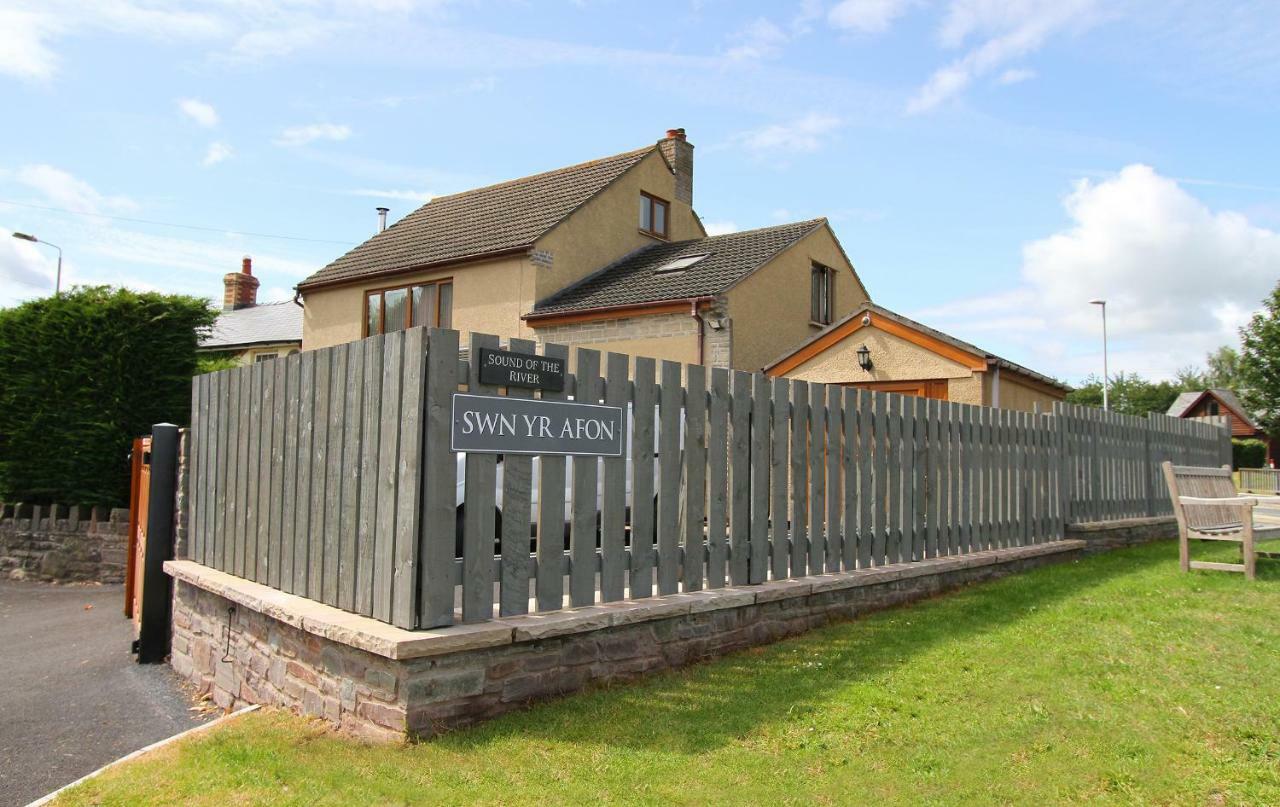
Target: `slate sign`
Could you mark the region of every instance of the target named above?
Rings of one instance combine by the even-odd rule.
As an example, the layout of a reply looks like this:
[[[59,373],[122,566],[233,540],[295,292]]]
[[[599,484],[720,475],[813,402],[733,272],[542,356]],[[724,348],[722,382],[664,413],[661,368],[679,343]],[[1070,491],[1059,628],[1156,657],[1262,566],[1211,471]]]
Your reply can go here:
[[[565,361],[561,358],[485,348],[481,348],[479,352],[481,383],[499,386],[517,386],[558,392],[564,390]]]
[[[624,456],[626,415],[622,407],[521,398],[453,393],[451,447],[453,451],[512,454]]]

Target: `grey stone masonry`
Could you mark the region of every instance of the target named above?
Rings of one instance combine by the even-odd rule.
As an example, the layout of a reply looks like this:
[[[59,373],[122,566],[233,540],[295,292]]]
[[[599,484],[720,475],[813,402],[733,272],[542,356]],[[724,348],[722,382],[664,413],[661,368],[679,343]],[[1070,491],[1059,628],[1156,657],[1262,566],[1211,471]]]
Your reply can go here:
[[[1066,538],[1082,540],[1085,544],[1085,554],[1091,554],[1158,540],[1177,538],[1176,519],[1172,516],[1160,516],[1158,517],[1134,518],[1101,522],[1067,524],[1065,532]]]
[[[129,513],[128,509],[111,509],[58,505],[2,504],[0,508],[0,574],[10,578],[54,582],[87,582],[118,583],[124,580],[127,556]]]
[[[592,685],[630,680],[657,670],[675,668],[800,633],[833,621],[921,599],[947,590],[1080,556],[1081,541],[1063,541],[747,586],[686,593],[507,618],[426,631],[408,631],[234,577],[190,561],[168,561],[166,571],[175,578],[171,666],[225,709],[253,703],[275,705],[320,718],[364,738],[383,739],[429,736]]]
[[[606,345],[612,342],[674,338],[690,339],[698,334],[698,322],[688,313],[668,313],[594,320],[568,324],[539,326],[536,337],[540,344],[552,343],[573,346],[588,344]],[[704,364],[714,367],[730,367],[731,323],[727,314],[727,307],[722,298],[701,313],[703,321]],[[708,322],[715,319],[721,327],[713,328]]]

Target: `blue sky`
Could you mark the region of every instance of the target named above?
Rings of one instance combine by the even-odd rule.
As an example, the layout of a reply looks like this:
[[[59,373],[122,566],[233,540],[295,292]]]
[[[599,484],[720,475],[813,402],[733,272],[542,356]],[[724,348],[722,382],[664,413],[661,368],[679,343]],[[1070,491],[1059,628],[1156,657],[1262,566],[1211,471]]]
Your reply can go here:
[[[1280,106],[1280,7],[1273,3],[920,0],[628,2],[222,0],[218,2],[0,2],[0,306],[49,293],[54,252],[6,237],[24,230],[65,247],[64,283],[114,283],[215,297],[243,254],[253,255],[266,300],[290,296],[293,284],[372,233],[379,203],[399,218],[429,197],[639,147],[680,125],[696,146],[695,207],[713,232],[827,215],[875,301],[1046,373],[1073,381],[1101,367],[1096,296],[1111,300],[1112,370],[1165,376],[1234,338],[1234,330],[1280,277]]]

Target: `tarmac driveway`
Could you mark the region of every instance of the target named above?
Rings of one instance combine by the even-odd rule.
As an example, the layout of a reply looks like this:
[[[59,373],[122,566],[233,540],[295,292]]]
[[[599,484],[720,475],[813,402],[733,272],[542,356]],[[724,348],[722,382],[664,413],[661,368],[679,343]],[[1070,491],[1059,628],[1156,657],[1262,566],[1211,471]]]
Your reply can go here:
[[[123,586],[62,586],[0,579],[0,805],[22,805],[70,782],[123,755],[201,723],[206,718],[188,709],[192,704],[167,665],[137,665],[130,652],[132,629],[122,614]]]

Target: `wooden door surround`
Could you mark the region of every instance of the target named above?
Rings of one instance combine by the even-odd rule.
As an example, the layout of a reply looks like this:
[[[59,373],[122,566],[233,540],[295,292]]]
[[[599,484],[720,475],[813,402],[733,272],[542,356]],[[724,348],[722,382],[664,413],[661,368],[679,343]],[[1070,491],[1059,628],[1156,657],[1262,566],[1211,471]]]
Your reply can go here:
[[[949,386],[947,379],[924,379],[915,380],[850,382],[846,385],[864,389],[896,393],[940,400],[948,400]]]

